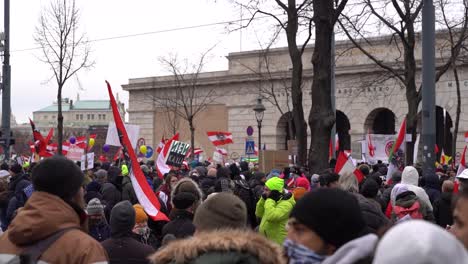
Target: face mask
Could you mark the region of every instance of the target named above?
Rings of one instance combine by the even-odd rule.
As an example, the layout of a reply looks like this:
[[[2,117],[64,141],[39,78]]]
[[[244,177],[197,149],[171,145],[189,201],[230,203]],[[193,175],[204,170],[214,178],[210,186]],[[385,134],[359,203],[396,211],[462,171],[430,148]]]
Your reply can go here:
[[[318,263],[322,262],[325,258],[325,257],[317,254],[313,251],[306,247],[289,239],[286,239],[283,245],[285,249],[286,255],[287,255],[289,259],[289,263]]]

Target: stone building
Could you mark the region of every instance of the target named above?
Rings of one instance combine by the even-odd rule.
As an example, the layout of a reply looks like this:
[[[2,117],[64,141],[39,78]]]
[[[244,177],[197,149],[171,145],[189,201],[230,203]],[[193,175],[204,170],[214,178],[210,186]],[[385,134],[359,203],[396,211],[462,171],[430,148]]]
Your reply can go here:
[[[64,119],[64,127],[82,127],[86,128],[90,126],[108,125],[110,121],[114,120],[109,100],[80,100],[79,95],[76,101],[66,98],[62,99],[62,112]],[[57,126],[57,117],[58,105],[56,101],[51,105],[33,112],[33,120],[38,127],[44,128]],[[122,118],[124,118],[125,114],[124,104],[119,101],[118,102]]]
[[[254,113],[252,109],[259,94],[263,96],[266,109],[262,125],[262,143],[266,143],[266,149],[281,150],[287,148],[287,141],[295,129],[288,126],[288,116],[290,108],[288,89],[291,64],[287,47],[262,51],[252,51],[231,53],[227,56],[228,69],[224,71],[206,72],[199,74],[196,83],[200,95],[211,89],[216,88],[216,98],[195,120],[196,147],[202,147],[210,156],[214,148],[207,139],[206,132],[211,130],[228,131],[233,132],[234,144],[226,146],[228,150],[243,155],[245,146],[246,128],[251,125],[256,129],[257,125]],[[387,134],[395,134],[408,110],[405,94],[405,90],[397,80],[390,78],[378,67],[348,41],[336,41],[336,102],[337,132],[341,142],[340,147],[347,149],[360,150],[360,142],[366,133]],[[153,77],[129,79],[128,84],[123,84],[123,89],[129,92],[129,123],[141,125],[141,134],[149,144],[156,145],[163,135],[167,137],[173,134],[170,130],[181,132],[181,140],[189,140],[190,136],[186,122],[182,120],[174,120],[152,99],[156,95],[169,93],[178,85],[173,76],[157,76]],[[450,153],[457,101],[454,78],[449,70],[436,84],[436,96],[437,144],[444,147],[445,153]],[[468,130],[468,82],[468,68],[463,64],[459,69],[461,84],[461,107],[462,111],[456,148],[459,152],[464,146],[464,132]],[[388,45],[389,37],[372,39],[372,47],[367,47],[380,60],[390,63],[403,60],[396,46]],[[304,68],[303,103],[306,121],[311,107],[312,56],[313,46],[305,48],[303,59]],[[436,50],[436,62],[441,65],[446,59],[447,50]],[[421,44],[419,38],[416,50],[417,64],[421,64]],[[441,47],[445,37],[439,33],[437,37],[437,47]],[[417,78],[417,85],[421,85],[421,73]]]

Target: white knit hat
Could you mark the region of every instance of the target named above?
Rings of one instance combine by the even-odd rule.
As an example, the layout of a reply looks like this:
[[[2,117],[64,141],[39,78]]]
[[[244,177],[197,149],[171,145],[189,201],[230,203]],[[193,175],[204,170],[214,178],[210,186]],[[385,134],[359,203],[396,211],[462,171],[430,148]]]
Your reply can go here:
[[[104,212],[104,207],[98,198],[92,198],[88,203],[86,209],[87,215],[102,215]]]

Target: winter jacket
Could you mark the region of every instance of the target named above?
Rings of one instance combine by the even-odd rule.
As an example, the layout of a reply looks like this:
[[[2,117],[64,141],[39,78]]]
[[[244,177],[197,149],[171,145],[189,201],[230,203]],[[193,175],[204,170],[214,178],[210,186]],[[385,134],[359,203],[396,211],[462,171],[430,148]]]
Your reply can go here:
[[[112,238],[108,239],[102,242],[103,247],[106,251],[109,257],[111,264],[120,264],[131,263],[140,264],[149,263],[147,257],[153,253],[154,249],[147,245],[143,244],[139,242],[135,239],[129,236],[124,236],[126,237]]]
[[[249,185],[251,189],[253,192],[256,202],[258,202],[259,201],[264,190],[264,188],[265,184],[255,177],[249,181]]]
[[[217,178],[217,179],[215,183],[215,192],[231,192],[233,191],[234,185],[233,181],[231,179],[224,177]]]
[[[399,195],[394,206],[393,205],[392,218],[393,222],[396,222],[402,218],[403,218],[403,214],[409,214],[412,219],[423,219],[427,221],[434,222],[434,216],[431,210],[429,210],[426,204],[421,202],[418,196],[412,192],[408,191]],[[399,212],[403,210],[403,213]]]
[[[133,204],[137,204],[138,202],[138,200],[134,191],[131,180],[128,176],[124,176],[122,182],[122,200],[127,200],[131,202]]]
[[[438,176],[432,176],[430,177],[426,177],[425,180],[425,185],[423,189],[424,189],[427,194],[432,205],[433,205],[435,201],[439,199],[441,195],[441,186],[439,181]]]
[[[98,241],[101,242],[109,238],[111,234],[111,229],[104,217],[100,222],[96,224],[89,227],[89,234]]]
[[[259,228],[259,232],[265,236],[269,239],[279,244],[282,244],[287,234],[286,227],[290,212],[291,212],[295,204],[294,198],[291,193],[287,193],[277,202],[270,198],[265,199],[261,198],[256,206],[256,216],[262,219]]]
[[[388,186],[387,186],[384,190],[381,195],[381,198],[382,202],[385,206],[386,207],[390,201],[391,193],[392,190],[395,185],[396,184],[392,184]]]
[[[440,226],[446,229],[447,225],[453,225],[453,216],[451,207],[452,197],[453,197],[452,193],[442,193],[440,198],[439,199],[435,201],[433,206],[434,210],[433,211],[436,223]]]
[[[12,220],[15,212],[18,208],[23,207],[26,202],[28,198],[24,191],[27,187],[31,185],[31,183],[28,179],[27,174],[18,174],[11,178],[8,186],[11,196],[7,207],[6,214],[6,225],[7,227]]]
[[[255,213],[256,207],[256,200],[253,192],[248,184],[246,180],[240,179],[236,180],[234,180],[234,186],[233,193],[237,196],[245,203],[247,210],[247,217],[248,215],[247,221],[249,225],[254,229],[257,225],[257,221]]]
[[[122,200],[122,196],[120,192],[115,185],[109,182],[107,182],[102,185],[102,200],[106,201],[108,207],[112,208],[113,206]]]
[[[15,256],[21,253],[24,246],[40,241],[61,229],[71,227],[77,227],[65,233],[57,240],[41,255],[40,260],[49,263],[107,263],[107,257],[105,252],[101,245],[94,239],[80,230],[80,217],[76,210],[57,196],[43,192],[34,192],[25,205],[12,222],[9,228],[0,238],[0,262],[5,263]],[[81,210],[80,214],[85,213]]]
[[[191,213],[185,210],[180,210],[174,209],[171,215],[171,221],[164,226],[162,230],[162,235],[163,237],[168,234],[172,234],[177,238],[184,238],[192,236],[195,232],[195,227],[192,222],[194,217],[193,213]]]
[[[199,264],[216,264],[220,263],[227,264],[235,264],[239,263],[254,264],[284,264],[286,263],[280,246],[253,232],[238,230],[219,230],[211,232],[202,232],[193,237],[170,243],[150,257],[151,262],[155,264],[174,264],[178,263]]]
[[[374,232],[375,232],[382,227],[389,225],[390,221],[386,218],[377,202],[371,201],[360,194],[354,194],[358,201],[365,222],[368,227]]]
[[[171,191],[166,183],[161,186],[159,193],[158,191],[158,197],[162,200],[164,205],[169,213],[172,211],[171,196]]]

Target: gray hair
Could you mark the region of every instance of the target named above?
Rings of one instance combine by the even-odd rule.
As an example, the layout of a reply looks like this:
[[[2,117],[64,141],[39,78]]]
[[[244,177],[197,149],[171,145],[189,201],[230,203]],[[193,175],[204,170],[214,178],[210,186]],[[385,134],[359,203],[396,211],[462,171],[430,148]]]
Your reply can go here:
[[[340,175],[339,182],[338,180],[341,189],[351,193],[359,193],[359,189],[358,182],[356,176],[352,173],[345,173],[342,175]]]

